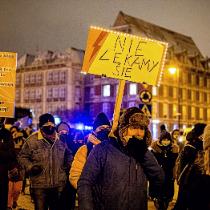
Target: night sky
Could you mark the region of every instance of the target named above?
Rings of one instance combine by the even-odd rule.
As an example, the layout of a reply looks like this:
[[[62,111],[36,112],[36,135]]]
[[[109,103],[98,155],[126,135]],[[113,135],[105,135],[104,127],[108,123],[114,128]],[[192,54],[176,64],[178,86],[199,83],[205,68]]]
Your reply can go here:
[[[90,25],[95,25],[107,28],[113,24],[120,10],[127,14],[185,35],[192,37],[192,38],[204,56],[210,57],[210,0],[121,0],[0,0],[0,51],[11,51],[18,52],[19,56],[25,53],[34,53],[38,51],[51,50],[56,50],[61,51],[71,47],[85,49],[86,45],[87,32]]]

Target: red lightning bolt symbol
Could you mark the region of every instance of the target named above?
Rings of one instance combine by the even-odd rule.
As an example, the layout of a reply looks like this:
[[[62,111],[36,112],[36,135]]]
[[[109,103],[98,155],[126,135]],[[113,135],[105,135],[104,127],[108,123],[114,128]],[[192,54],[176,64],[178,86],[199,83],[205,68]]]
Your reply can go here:
[[[108,33],[104,31],[102,31],[99,35],[94,44],[93,43],[93,48],[94,48],[90,57],[89,61],[92,59],[99,50],[101,47],[101,42],[106,35]]]

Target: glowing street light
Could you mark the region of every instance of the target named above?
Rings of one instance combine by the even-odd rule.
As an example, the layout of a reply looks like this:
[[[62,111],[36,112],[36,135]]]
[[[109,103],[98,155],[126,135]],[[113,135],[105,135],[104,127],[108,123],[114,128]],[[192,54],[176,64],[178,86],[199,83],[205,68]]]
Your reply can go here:
[[[175,67],[169,67],[168,69],[170,73],[170,74],[174,75],[177,71],[177,68]]]
[[[180,114],[181,116],[180,109],[180,98],[179,94],[180,82],[179,70],[178,68],[174,66],[170,66],[168,69],[168,70],[171,75],[175,75],[176,73],[177,79],[177,87],[178,85],[177,90],[178,90],[177,93],[178,93],[177,96],[177,103],[178,107],[177,111],[178,111],[176,115],[177,115],[178,119],[178,129],[180,129],[180,116],[181,118]]]

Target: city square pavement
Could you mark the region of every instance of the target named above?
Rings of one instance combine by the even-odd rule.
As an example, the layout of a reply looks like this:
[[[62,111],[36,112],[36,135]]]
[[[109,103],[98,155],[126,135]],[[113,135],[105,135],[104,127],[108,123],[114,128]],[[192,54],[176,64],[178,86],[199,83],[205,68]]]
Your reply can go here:
[[[26,189],[26,193],[25,195],[21,194],[18,201],[18,205],[17,210],[20,208],[24,209],[25,210],[34,210],[34,205],[31,201],[31,196],[30,198],[28,187]],[[155,210],[155,209],[154,205],[152,201],[149,201],[148,204],[148,210]],[[175,199],[171,202],[169,207],[168,210],[171,210],[173,208],[175,201]],[[176,198],[177,194],[177,187],[175,187],[175,194],[174,198],[175,198]],[[77,208],[74,209],[77,210]]]

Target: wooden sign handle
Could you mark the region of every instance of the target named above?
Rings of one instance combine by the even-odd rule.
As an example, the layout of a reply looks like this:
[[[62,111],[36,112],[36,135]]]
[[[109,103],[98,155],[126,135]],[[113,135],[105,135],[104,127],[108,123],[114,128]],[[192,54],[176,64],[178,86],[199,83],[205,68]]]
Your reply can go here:
[[[109,135],[110,137],[114,137],[114,132],[117,128],[120,115],[120,112],[123,96],[125,84],[125,80],[119,80],[119,83],[117,93],[115,105],[114,112],[114,116],[113,123],[111,131]]]

